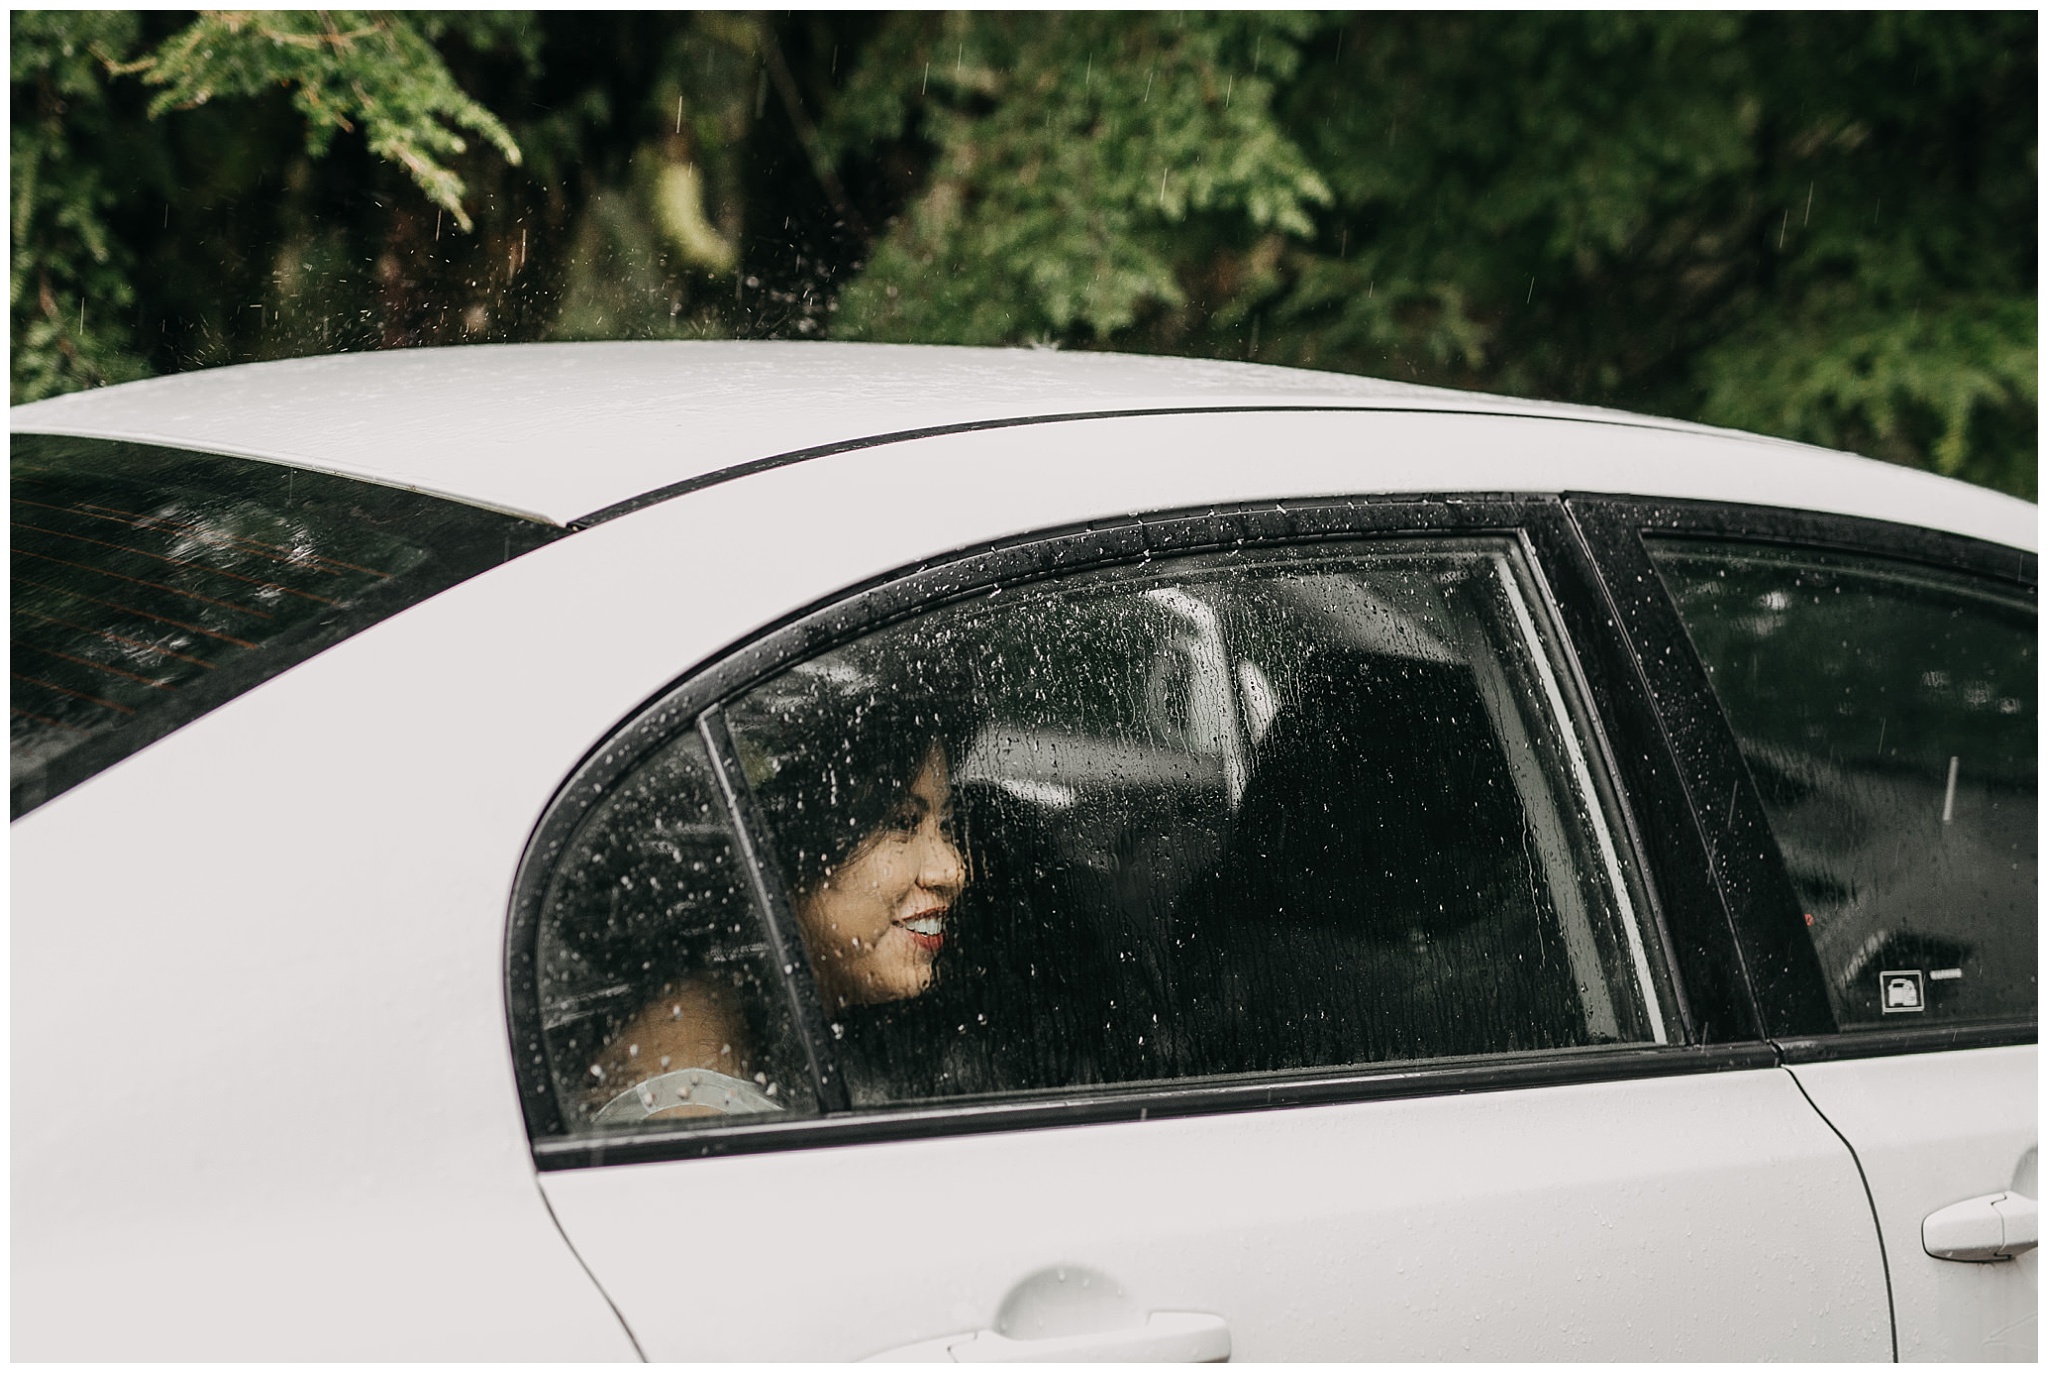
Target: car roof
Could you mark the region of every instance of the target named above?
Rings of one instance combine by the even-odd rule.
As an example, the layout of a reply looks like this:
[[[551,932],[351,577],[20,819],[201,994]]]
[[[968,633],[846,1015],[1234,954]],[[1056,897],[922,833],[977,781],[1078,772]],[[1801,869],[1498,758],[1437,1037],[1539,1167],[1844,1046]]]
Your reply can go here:
[[[1219,361],[1055,350],[768,341],[645,341],[465,346],[329,355],[201,370],[61,396],[11,409],[11,431],[137,441],[277,462],[342,474],[565,524],[766,461],[926,432],[1060,417],[1196,410],[1261,409],[1421,410],[1627,425],[1773,445],[1788,460],[1840,464],[1842,455],[1793,443],[1608,409],[1479,394],[1342,374]],[[1960,485],[1885,464],[1869,463],[1872,481]],[[1661,495],[1649,470],[1644,495]]]

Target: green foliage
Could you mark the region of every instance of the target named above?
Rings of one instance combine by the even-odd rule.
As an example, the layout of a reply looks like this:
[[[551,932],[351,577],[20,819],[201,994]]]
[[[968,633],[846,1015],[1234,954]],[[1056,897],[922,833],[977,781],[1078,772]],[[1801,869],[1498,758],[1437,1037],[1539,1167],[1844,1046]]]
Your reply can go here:
[[[2037,17],[2028,12],[1542,13],[562,13],[555,12],[20,12],[13,17],[12,392],[16,401],[159,370],[346,348],[577,337],[817,336],[1106,348],[1274,361],[1665,413],[1835,445],[2032,495],[2036,482]]]
[[[293,105],[305,120],[307,149],[315,158],[326,154],[336,133],[353,130],[360,122],[371,153],[398,164],[431,200],[467,231],[473,225],[461,202],[463,183],[442,161],[467,149],[456,129],[468,129],[486,140],[514,165],[521,153],[501,121],[457,87],[436,51],[410,22],[393,14],[357,11],[205,12],[185,30],[130,67],[162,90],[149,105],[150,116],[200,106],[219,96],[253,96],[278,86],[291,89]],[[479,16],[464,26],[471,37],[518,34],[519,28],[494,16]],[[432,27],[443,31],[461,21],[440,16]]]
[[[2037,231],[2035,15],[1980,15],[1961,25],[1930,14],[1886,14],[1841,21],[1855,41],[1844,45],[1820,23],[1783,20],[1772,30],[1764,76],[1804,92],[1779,115],[1783,135],[1773,169],[1780,192],[1776,273],[1740,304],[1739,321],[1701,347],[1691,363],[1701,418],[1839,446],[2034,496],[2037,482],[2037,288],[2030,245]]]
[[[1337,109],[1310,143],[1339,191],[1339,252],[1325,239],[1276,313],[1274,356],[1487,389],[1619,404],[1846,447],[2033,492],[2033,276],[2034,196],[2032,16],[1704,15],[1417,16],[1351,27],[1358,98],[1337,99],[1340,63],[1298,91],[1297,118]]]
[[[1706,386],[1702,417],[1733,427],[1797,436],[2033,496],[2035,481],[2032,423],[2037,407],[2037,318],[2033,301],[2008,295],[1951,293],[1934,297],[1905,315],[1849,298],[1812,297],[1796,315],[1774,314],[1704,351],[1697,366]]]
[[[410,21],[390,15],[353,12],[206,12],[139,58],[143,21],[128,11],[16,12],[11,21],[12,132],[11,398],[16,403],[149,374],[125,316],[136,303],[137,253],[109,224],[128,189],[164,180],[165,148],[136,129],[112,82],[132,74],[163,88],[147,108],[148,118],[204,105],[218,96],[255,96],[286,87],[304,122],[305,147],[314,157],[326,153],[336,134],[362,125],[370,153],[395,163],[466,231],[462,180],[441,160],[466,151],[457,127],[477,132],[513,164],[521,154],[500,121],[458,88],[435,50]],[[510,46],[532,64],[539,52],[524,16],[480,12],[421,17],[426,34],[463,36],[474,46]]]
[[[2035,477],[2033,15],[1377,14],[1319,25],[1282,16],[902,16],[883,31],[837,109],[842,145],[915,134],[936,145],[928,176],[844,299],[841,333],[1016,344],[1046,338],[1083,345],[1247,357],[1668,413],[1840,445],[2032,494]],[[1159,198],[1138,168],[1189,173],[1187,199]],[[1136,95],[1156,65],[1181,77],[1154,107]],[[1219,121],[1215,95],[1236,75],[1235,121]]]
[[[760,95],[761,53],[769,34],[756,17],[710,14],[667,36],[650,70],[657,75],[637,109],[582,109],[585,128],[571,131],[558,122],[545,134],[529,138],[558,159],[556,172],[575,171],[594,124],[624,125],[633,140],[620,166],[590,193],[565,231],[567,238],[561,296],[549,337],[560,339],[727,336],[732,331],[723,317],[704,309],[711,279],[721,279],[721,303],[731,300],[733,272],[739,263],[743,162]]]
[[[1274,91],[1299,65],[1298,45],[1314,21],[1277,13],[1160,15],[971,13],[903,18],[867,51],[827,131],[828,145],[841,152],[902,134],[913,104],[920,105],[920,131],[938,147],[926,187],[843,299],[839,331],[848,336],[976,344],[1047,338],[1081,342],[1111,339],[1153,309],[1185,304],[1176,257],[1214,234],[1311,236],[1311,210],[1330,201],[1329,187],[1272,117]]]
[[[11,19],[10,74],[12,84],[10,313],[13,328],[9,387],[16,402],[147,374],[120,313],[133,302],[133,252],[111,234],[105,218],[119,196],[105,164],[81,151],[108,138],[115,121],[104,94],[104,69],[130,52],[140,29],[135,15],[121,12],[17,12]]]

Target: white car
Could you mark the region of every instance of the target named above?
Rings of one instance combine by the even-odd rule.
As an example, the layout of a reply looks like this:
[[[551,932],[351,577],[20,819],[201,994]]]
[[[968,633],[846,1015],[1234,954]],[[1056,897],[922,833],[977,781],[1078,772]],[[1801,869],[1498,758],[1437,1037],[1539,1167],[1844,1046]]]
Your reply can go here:
[[[1660,419],[1268,367],[1118,356],[820,344],[620,343],[422,350],[224,367],[13,409],[12,1354],[21,1359],[2033,1359],[2036,1315],[2036,509],[2023,501],[1838,453]]]

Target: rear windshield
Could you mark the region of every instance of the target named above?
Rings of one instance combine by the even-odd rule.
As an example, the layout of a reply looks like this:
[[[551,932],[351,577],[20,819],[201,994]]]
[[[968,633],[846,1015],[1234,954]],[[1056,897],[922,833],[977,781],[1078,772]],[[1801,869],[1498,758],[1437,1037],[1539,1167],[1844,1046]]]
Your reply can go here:
[[[558,528],[425,495],[275,464],[104,440],[15,434],[11,441],[11,814],[16,817],[264,680],[380,619],[564,533]]]

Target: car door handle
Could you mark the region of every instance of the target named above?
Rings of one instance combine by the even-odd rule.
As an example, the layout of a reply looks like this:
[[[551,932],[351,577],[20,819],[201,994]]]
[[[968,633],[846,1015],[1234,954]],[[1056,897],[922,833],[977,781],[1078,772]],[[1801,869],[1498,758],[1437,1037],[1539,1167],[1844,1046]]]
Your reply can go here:
[[[1935,1211],[1925,1218],[1922,1229],[1923,1247],[1932,1257],[1967,1262],[1990,1262],[2014,1257],[2037,1247],[2038,1225],[2036,1200],[2015,1191],[2005,1191],[1959,1202]]]
[[[1142,1325],[1037,1339],[1013,1338],[989,1329],[941,1337],[870,1356],[865,1362],[1227,1362],[1231,1355],[1231,1342],[1227,1324],[1222,1316],[1195,1312],[1154,1311]]]

